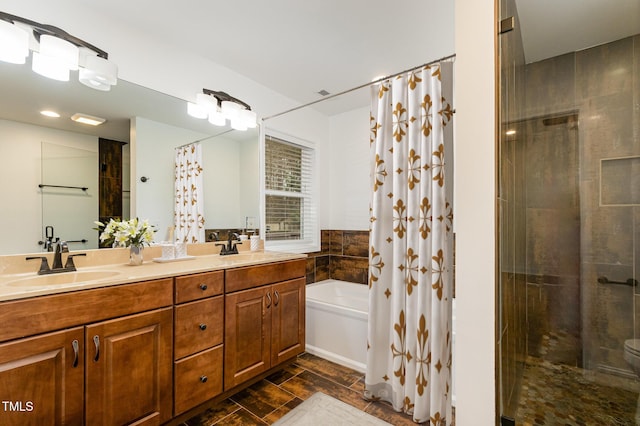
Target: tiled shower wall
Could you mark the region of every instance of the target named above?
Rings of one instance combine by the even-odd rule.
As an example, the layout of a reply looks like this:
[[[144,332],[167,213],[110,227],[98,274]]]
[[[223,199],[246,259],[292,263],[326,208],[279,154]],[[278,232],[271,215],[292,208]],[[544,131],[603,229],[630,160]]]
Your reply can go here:
[[[331,278],[354,283],[367,284],[368,274],[369,231],[345,230],[321,230],[321,252],[308,253],[307,266],[307,284]]]
[[[640,214],[638,183],[640,164],[640,35],[525,65],[517,21],[516,30],[501,36],[501,131],[498,205],[500,210],[500,332],[498,344],[500,349],[502,414],[511,414],[518,399],[519,380],[526,355],[544,358],[548,361],[624,375],[630,372],[623,358],[623,340],[640,336],[640,287],[599,283],[599,276],[621,282],[638,278],[636,271],[640,271]],[[514,0],[501,0],[501,17],[517,16]],[[552,343],[565,342],[555,346],[552,355],[543,346],[551,337]],[[516,130],[514,135],[506,136],[506,130]]]
[[[551,201],[539,207],[527,206],[527,263],[528,281],[527,300],[529,323],[529,354],[536,355],[536,346],[531,339],[532,333],[540,335],[560,331],[576,338],[577,346],[572,351],[565,350],[562,358],[554,361],[623,374],[630,369],[623,358],[624,340],[640,335],[633,325],[639,322],[634,312],[634,288],[623,285],[601,284],[598,277],[621,282],[636,278],[633,272],[638,270],[638,192],[637,179],[640,150],[640,37],[639,35],[527,65],[526,117],[557,117],[575,113],[576,119],[567,123],[569,137],[554,140],[553,128],[561,128],[558,124],[547,125],[544,132],[530,130],[529,140],[536,138],[549,148],[547,153],[528,155],[527,166],[534,166],[536,155],[545,157],[539,161],[558,162],[563,155],[567,159],[552,173],[556,179],[540,189],[540,198]],[[565,217],[557,213],[536,222],[537,215],[564,206]],[[532,168],[531,173],[551,173],[547,167]],[[577,259],[567,257],[572,250]],[[531,194],[531,185],[527,184],[527,191]],[[567,189],[575,184],[579,189]]]

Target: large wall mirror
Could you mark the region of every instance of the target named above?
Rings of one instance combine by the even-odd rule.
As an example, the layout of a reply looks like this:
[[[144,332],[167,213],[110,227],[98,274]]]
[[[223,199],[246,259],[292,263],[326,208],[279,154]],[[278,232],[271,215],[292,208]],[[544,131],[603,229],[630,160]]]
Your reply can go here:
[[[70,250],[98,248],[98,235],[94,228],[101,212],[115,204],[123,219],[133,215],[150,220],[158,228],[157,241],[164,239],[166,230],[173,222],[174,191],[173,182],[174,148],[200,140],[203,147],[206,228],[246,228],[247,221],[259,223],[259,133],[257,129],[242,132],[216,126],[186,115],[186,101],[121,80],[108,93],[92,90],[75,81],[59,82],[31,73],[30,64],[16,65],[0,62],[0,162],[0,195],[2,202],[0,218],[5,225],[0,244],[0,254],[31,253],[44,250],[47,234],[70,242]],[[113,161],[119,161],[121,186],[112,191],[99,182],[113,177]],[[102,125],[92,126],[71,121],[73,114],[84,114],[106,119]],[[61,117],[55,118],[41,115],[44,110],[56,111]],[[103,151],[106,144],[121,157],[114,160],[112,150]]]

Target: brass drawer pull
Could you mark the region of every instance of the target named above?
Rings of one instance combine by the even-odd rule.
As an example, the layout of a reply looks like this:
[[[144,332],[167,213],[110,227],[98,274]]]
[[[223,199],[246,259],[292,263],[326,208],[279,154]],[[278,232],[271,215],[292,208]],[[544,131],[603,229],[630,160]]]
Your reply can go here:
[[[272,299],[270,291],[269,293],[268,291],[266,295],[267,299],[267,303],[266,308],[269,309],[272,303]]]
[[[278,306],[279,302],[279,295],[278,291],[274,291],[275,300],[274,302],[274,306]]]
[[[207,329],[207,325],[203,323],[199,325],[200,330],[204,331],[205,330]]]

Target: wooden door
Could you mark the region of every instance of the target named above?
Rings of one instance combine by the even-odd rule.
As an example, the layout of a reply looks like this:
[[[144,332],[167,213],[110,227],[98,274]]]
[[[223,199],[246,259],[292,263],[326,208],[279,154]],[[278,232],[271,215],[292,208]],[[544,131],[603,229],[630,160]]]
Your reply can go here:
[[[272,297],[269,286],[226,294],[225,299],[225,304],[224,383],[224,389],[227,390],[269,369],[270,365],[270,338]]]
[[[172,418],[172,308],[166,308],[94,324],[86,327],[86,419],[88,425],[97,424],[105,426],[129,424],[161,424]]]
[[[272,285],[273,302],[272,315],[271,342],[271,365],[274,366],[303,352],[305,347],[305,278],[301,278]]]
[[[77,327],[72,329],[19,340],[0,345],[0,422],[3,426],[18,425],[83,425],[84,384],[83,327]]]

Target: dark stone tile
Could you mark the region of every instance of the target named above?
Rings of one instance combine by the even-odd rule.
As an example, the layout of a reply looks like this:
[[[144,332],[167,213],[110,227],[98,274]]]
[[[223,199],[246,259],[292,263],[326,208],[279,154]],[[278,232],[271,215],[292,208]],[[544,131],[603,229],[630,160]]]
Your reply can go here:
[[[303,369],[293,364],[291,364],[278,371],[268,376],[266,380],[276,385],[279,385],[294,376],[302,372]]]
[[[316,258],[314,257],[308,257],[306,260],[306,282],[307,284],[315,282],[315,273],[316,269],[315,266],[315,262]]]
[[[337,383],[349,387],[365,377],[361,373],[349,368],[310,354],[305,353],[296,359],[295,364],[306,370],[312,371]]]
[[[264,417],[286,403],[295,397],[281,388],[266,380],[262,380],[231,397],[231,399],[239,405],[260,418]]]
[[[539,276],[578,275],[580,264],[579,250],[580,244],[580,221],[575,211],[558,209],[540,209],[528,208],[527,213],[528,220],[527,233],[527,255],[528,273]]]
[[[578,99],[583,99],[615,93],[631,93],[632,89],[633,57],[633,39],[630,37],[576,52],[576,95]]]
[[[419,423],[414,422],[411,416],[400,412],[396,412],[390,404],[381,401],[377,401],[369,404],[364,411],[374,416],[395,426],[406,426],[425,425],[429,425],[429,422]],[[446,424],[451,425],[451,422]]]
[[[327,230],[321,230],[321,251],[323,254],[327,254],[330,252],[331,236],[331,232],[333,231]]]
[[[579,138],[581,145],[581,174],[584,179],[599,179],[600,165],[600,159],[607,158],[622,157],[640,154],[640,145],[634,137],[632,124],[634,120],[633,95],[630,91],[587,98],[580,105],[580,117]]]
[[[317,392],[322,392],[351,405],[363,411],[369,403],[363,399],[362,393],[358,392],[312,372],[305,371],[283,383],[281,387],[296,396],[304,400],[307,399]]]
[[[327,256],[320,256],[315,258],[315,282],[321,281],[330,278],[330,256],[326,255]]]
[[[296,397],[295,398],[268,415],[263,420],[269,424],[273,424],[281,418],[303,402],[303,400]]]
[[[368,270],[369,266],[368,262],[368,258],[363,258],[339,256],[331,256],[330,270],[331,278],[351,282],[362,284],[366,284],[368,281]]]
[[[230,426],[259,426],[268,425],[268,423],[262,420],[251,413],[244,409],[240,409],[221,420],[217,425]]]
[[[344,255],[362,257],[368,258],[369,250],[369,231],[343,231],[343,249]]]
[[[570,110],[575,107],[575,53],[569,53],[564,55],[525,65],[526,83],[526,101],[525,114],[521,115],[529,117],[536,116],[542,116],[557,112]]]
[[[186,422],[185,423],[189,426],[209,426],[217,423],[224,418],[241,409],[241,407],[229,399],[226,399],[215,406],[193,417]]]
[[[329,250],[331,255],[343,255],[343,230],[332,230],[330,238],[330,245]]]

